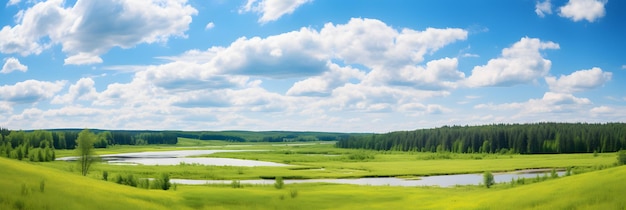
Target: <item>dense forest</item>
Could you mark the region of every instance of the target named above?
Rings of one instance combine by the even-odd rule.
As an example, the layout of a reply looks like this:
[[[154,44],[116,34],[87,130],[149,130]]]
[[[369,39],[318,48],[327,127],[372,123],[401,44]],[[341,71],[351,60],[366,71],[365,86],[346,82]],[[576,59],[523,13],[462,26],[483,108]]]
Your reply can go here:
[[[379,134],[352,136],[347,139],[338,141],[336,146],[342,148],[356,148],[378,150],[440,152],[445,151],[459,153],[512,153],[529,154],[554,153],[614,152],[626,148],[626,123],[591,124],[587,123],[537,123],[535,124],[500,124],[476,126],[446,126],[439,128],[392,132],[384,134]]]
[[[54,149],[74,149],[76,146],[76,140],[80,130],[75,129],[61,130],[45,130],[23,131],[14,131],[4,128],[0,128],[0,156],[22,160],[27,159],[38,162],[45,161],[51,161],[55,159]],[[176,144],[178,141],[177,134],[170,132],[157,132],[153,131],[149,132],[137,131],[110,131],[96,130],[96,134],[97,138],[94,144],[95,148],[105,148],[110,145],[134,145],[157,144]]]
[[[355,135],[363,135],[361,134],[357,134],[321,132],[307,132],[285,131],[178,131],[174,133],[179,137],[202,140],[220,140],[238,142],[291,142],[320,141],[335,141],[348,138],[348,136]]]

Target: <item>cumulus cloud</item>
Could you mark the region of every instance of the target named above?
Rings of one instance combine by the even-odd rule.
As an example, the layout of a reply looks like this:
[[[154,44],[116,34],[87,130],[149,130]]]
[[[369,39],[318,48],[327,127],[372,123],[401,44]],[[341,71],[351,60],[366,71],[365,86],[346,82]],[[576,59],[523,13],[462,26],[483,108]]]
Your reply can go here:
[[[239,13],[250,12],[260,13],[261,15],[258,21],[261,23],[265,23],[277,20],[284,15],[288,14],[292,14],[297,8],[306,3],[314,1],[312,0],[248,0],[246,4],[240,8]]]
[[[342,60],[344,64],[359,64],[371,69],[375,68],[387,70],[399,69],[408,65],[414,65],[423,61],[425,54],[434,52],[450,43],[467,38],[467,32],[461,29],[448,28],[444,29],[429,28],[423,31],[417,31],[410,29],[397,30],[378,20],[354,18],[346,24],[338,24],[328,23],[319,31],[309,28],[305,28],[264,38],[258,37],[241,37],[226,47],[213,47],[205,51],[191,50],[180,56],[162,58],[173,61],[182,61],[203,65],[203,71],[218,74],[264,76],[262,77],[287,78],[318,75],[329,70],[327,63],[334,59]]]
[[[208,63],[212,68],[219,69],[220,72],[230,74],[236,74],[255,75],[278,78],[283,78],[306,75],[317,75],[325,70],[326,62],[329,58],[326,51],[323,48],[322,37],[313,29],[303,28],[298,31],[294,31],[265,38],[255,37],[249,39],[244,37],[239,39],[232,43],[227,48],[215,47],[209,50],[218,52]]]
[[[536,8],[535,11],[538,16],[543,18],[547,14],[552,14],[552,6],[550,0],[545,0],[547,1],[541,2],[537,1],[535,8]]]
[[[20,0],[9,0],[6,5],[7,7],[12,5],[16,5],[20,3],[22,1]]]
[[[67,104],[72,103],[76,100],[92,100],[97,97],[97,93],[95,87],[94,88],[95,82],[90,78],[82,78],[75,83],[77,84],[70,85],[69,89],[67,94],[60,96],[55,96],[51,102],[51,103],[56,104]]]
[[[584,19],[590,22],[593,22],[598,19],[605,15],[605,4],[608,2],[605,0],[569,0],[567,4],[559,8],[559,15],[570,19],[576,22]]]
[[[445,58],[437,60],[430,61],[424,66],[407,65],[398,70],[388,69],[375,69],[370,72],[364,82],[381,85],[390,85],[407,86],[419,89],[430,90],[443,90],[456,88],[457,82],[465,77],[463,72],[458,71],[458,60],[455,58]]]
[[[28,67],[20,63],[20,62],[17,58],[11,57],[6,59],[5,58],[5,63],[0,71],[0,73],[8,74],[14,71],[19,71],[26,72],[28,69]]]
[[[341,59],[348,63],[357,63],[365,65],[371,68],[383,66],[395,67],[422,62],[424,54],[435,52],[442,47],[459,40],[466,40],[468,32],[466,30],[455,28],[447,28],[443,29],[429,28],[423,31],[418,31],[406,28],[405,29],[397,30],[376,19],[367,19],[353,18],[346,24],[334,25],[331,23],[326,24],[320,33],[322,40],[326,40],[326,44],[336,57]]]
[[[42,100],[51,98],[64,87],[66,82],[62,81],[50,82],[34,80],[28,80],[16,83],[15,85],[6,85],[0,86],[0,100],[16,104],[26,104],[35,103]]]
[[[542,98],[538,99],[531,99],[525,102],[508,103],[500,104],[479,104],[473,107],[477,109],[502,110],[515,110],[519,112],[515,117],[519,117],[527,114],[548,113],[571,112],[576,111],[582,105],[590,105],[591,101],[586,98],[579,98],[571,94],[567,93],[546,92]]]
[[[27,124],[28,119],[54,123],[63,118],[73,119],[71,123],[57,122],[72,127],[73,123],[112,128],[123,128],[160,129],[164,127],[176,129],[204,129],[217,126],[224,129],[266,129],[270,127],[277,129],[330,129],[319,122],[331,122],[345,129],[353,130],[360,125],[367,126],[369,121],[358,121],[363,115],[378,116],[383,122],[389,119],[385,116],[395,111],[408,112],[407,116],[436,115],[454,111],[442,105],[428,103],[427,99],[449,95],[454,83],[463,79],[464,74],[458,70],[458,58],[443,58],[423,63],[425,56],[433,53],[451,43],[468,38],[465,30],[452,28],[415,30],[394,28],[379,20],[355,18],[344,24],[327,23],[320,29],[306,28],[266,37],[242,37],[225,46],[217,46],[204,50],[191,50],[176,56],[159,57],[164,64],[144,66],[114,66],[106,68],[116,70],[132,70],[132,81],[109,84],[101,92],[96,92],[94,79],[83,78],[70,85],[67,92],[44,97],[66,108],[50,110],[27,109],[8,118],[7,122],[26,127],[48,127],[42,124]],[[269,91],[261,81],[268,78],[296,82],[284,93]],[[101,122],[89,122],[94,118],[106,115],[108,120]],[[88,108],[82,107],[84,100],[94,100]],[[337,113],[348,113],[346,117],[336,117]],[[99,55],[86,53],[86,58]]]
[[[558,79],[555,77],[546,77],[545,79],[550,88],[550,91],[567,93],[578,92],[587,90],[599,87],[603,85],[607,82],[611,80],[612,74],[611,72],[603,72],[599,67],[595,67],[588,70],[580,70],[573,73],[569,75],[561,75]]]
[[[471,76],[467,79],[466,84],[471,87],[492,86],[510,86],[532,82],[539,78],[547,75],[551,67],[551,61],[546,59],[541,55],[540,50],[551,49],[559,49],[559,45],[553,42],[544,42],[536,38],[531,38],[525,37],[510,47],[502,50],[502,55],[498,58],[489,60],[487,65],[473,67]]]
[[[212,47],[206,50],[191,50],[177,56],[159,57],[169,62],[163,64],[138,68],[131,83],[123,84],[111,84],[99,96],[96,105],[125,104],[129,106],[144,106],[150,101],[150,106],[168,106],[189,109],[216,109],[223,113],[231,111],[261,111],[302,110],[308,114],[326,109],[340,110],[345,109],[380,112],[398,109],[401,104],[416,103],[421,99],[449,94],[448,89],[455,87],[454,82],[463,78],[464,74],[457,70],[457,58],[445,58],[419,65],[424,59],[425,54],[432,53],[450,43],[467,38],[467,32],[461,29],[438,29],[430,28],[423,31],[408,29],[395,29],[378,20],[354,18],[345,24],[328,23],[320,30],[306,28],[267,37],[240,38],[225,47]],[[283,95],[269,92],[261,87],[261,81],[251,77],[272,78],[306,78],[297,82]],[[318,100],[300,96],[326,96],[328,100]],[[430,113],[437,113],[446,110],[430,107]],[[365,69],[353,68],[352,63]],[[394,83],[394,87],[383,87]],[[406,77],[398,79],[393,76]]]
[[[205,26],[205,30],[207,30],[211,29],[215,27],[215,24],[212,22],[210,22]]]
[[[327,63],[329,71],[328,71],[319,76],[311,77],[301,81],[296,82],[286,93],[288,95],[321,96],[328,96],[332,90],[338,87],[347,83],[352,79],[362,80],[366,74],[360,70],[350,67],[340,67],[339,65],[332,63]]]
[[[170,37],[185,37],[185,32],[192,20],[191,16],[197,14],[197,10],[188,5],[186,0],[166,1],[132,1],[128,0],[118,1],[91,1],[79,0],[71,7],[65,8],[63,0],[52,0],[36,3],[33,7],[21,12],[15,26],[4,26],[0,32],[0,53],[19,53],[23,55],[38,54],[55,44],[61,44],[62,50],[69,56],[65,60],[65,64],[83,64],[102,63],[100,56],[113,47],[129,48],[142,43],[166,42]]]

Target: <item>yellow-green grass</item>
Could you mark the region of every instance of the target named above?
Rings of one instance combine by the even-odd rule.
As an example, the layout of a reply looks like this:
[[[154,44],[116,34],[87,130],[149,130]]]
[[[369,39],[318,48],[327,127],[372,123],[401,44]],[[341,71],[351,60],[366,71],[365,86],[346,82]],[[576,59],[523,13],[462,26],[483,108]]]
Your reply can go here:
[[[171,192],[154,190],[144,190],[102,181],[50,168],[35,165],[11,159],[0,158],[0,190],[0,209],[168,209],[172,207],[176,208],[180,206],[180,199]]]
[[[101,177],[103,171],[107,171],[111,176],[130,173],[140,177],[156,177],[161,173],[169,173],[172,178],[185,179],[219,179],[223,180],[271,178],[280,176],[287,179],[302,178],[306,179],[321,178],[385,177],[390,176],[397,176],[408,177],[447,174],[478,173],[485,171],[510,171],[523,169],[576,167],[575,173],[587,167],[608,166],[616,162],[615,153],[608,153],[595,155],[589,154],[512,155],[486,154],[423,153],[419,152],[383,152],[336,148],[332,145],[315,143],[308,145],[284,146],[284,143],[251,143],[244,145],[230,146],[228,142],[214,141],[209,143],[216,147],[196,147],[192,149],[231,149],[264,150],[253,152],[214,153],[206,156],[213,157],[223,157],[277,162],[293,165],[289,167],[236,167],[189,165],[161,166],[139,166],[95,164],[92,171],[89,175],[95,178]],[[181,149],[181,147],[168,146],[117,146],[111,148],[96,150],[98,154],[105,154],[135,151],[156,151]],[[56,161],[47,163],[37,163],[42,165],[68,171],[75,171],[76,163]],[[374,158],[362,160],[350,158],[355,155],[364,153]],[[195,140],[183,139],[183,142]]]
[[[168,191],[139,189],[115,184],[26,162],[0,158],[0,166],[3,170],[0,176],[0,209],[13,209],[21,203],[24,209],[221,209],[534,209],[624,209],[626,205],[623,196],[626,192],[626,182],[622,181],[626,174],[626,166],[616,167],[532,184],[511,186],[507,184],[499,184],[490,189],[477,186],[450,188],[435,188],[338,185],[332,184],[290,184],[279,190],[271,186],[246,186],[237,189],[226,186],[179,186]],[[40,192],[40,182],[44,180],[44,191]],[[26,193],[22,194],[22,185],[26,186]],[[292,192],[297,192],[296,196],[291,196]]]
[[[325,177],[329,178],[338,177],[362,177],[385,176],[416,176],[450,174],[475,173],[486,171],[511,171],[525,169],[550,168],[565,168],[572,167],[583,168],[601,166],[610,166],[616,162],[616,153],[608,153],[595,155],[589,154],[561,154],[529,155],[465,154],[451,154],[396,152],[377,152],[332,148],[327,148],[323,145],[313,150],[306,147],[294,148],[283,148],[279,150],[258,152],[215,153],[205,156],[212,157],[221,157],[270,161],[294,165],[298,167],[279,168],[271,172],[288,177],[316,178]],[[369,153],[374,159],[356,160],[349,158],[356,153],[363,153]],[[253,174],[257,174],[262,177],[271,177],[273,174],[267,174],[260,170],[249,170]],[[300,169],[314,169],[312,170],[298,170]]]
[[[341,185],[325,184],[299,184],[287,185],[284,189],[278,190],[270,186],[249,186],[242,189],[234,189],[229,187],[203,186],[180,186],[177,191],[187,205],[201,209],[352,209],[625,209],[626,201],[622,198],[626,190],[626,183],[622,181],[626,173],[626,167],[619,167],[567,177],[560,178],[537,183],[512,187],[507,184],[497,185],[493,188],[488,189],[481,187],[427,188]],[[297,196],[291,197],[291,191],[297,191]]]
[[[107,148],[98,148],[93,150],[99,155],[126,153],[134,152],[157,151],[186,150],[194,150],[209,149],[222,150],[226,149],[230,150],[253,149],[257,150],[262,149],[275,149],[277,144],[278,146],[293,145],[299,145],[304,143],[292,142],[294,143],[281,143],[259,142],[249,143],[251,142],[232,142],[216,140],[201,140],[185,138],[180,138],[179,136],[177,145],[160,144],[158,145],[112,145]],[[76,154],[74,150],[55,150],[56,157],[60,157],[75,156]],[[331,142],[310,142],[306,144],[314,144],[328,146],[332,147]]]

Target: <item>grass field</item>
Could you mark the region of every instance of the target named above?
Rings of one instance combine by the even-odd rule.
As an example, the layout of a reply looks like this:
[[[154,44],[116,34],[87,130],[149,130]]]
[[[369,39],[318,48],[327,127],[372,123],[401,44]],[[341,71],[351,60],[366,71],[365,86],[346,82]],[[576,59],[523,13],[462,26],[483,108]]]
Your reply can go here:
[[[272,178],[279,176],[287,178],[347,178],[401,176],[405,177],[431,175],[473,173],[480,173],[484,171],[510,171],[523,169],[575,167],[575,171],[589,170],[599,166],[609,166],[616,161],[614,153],[599,154],[595,156],[590,154],[530,155],[469,154],[439,153],[381,152],[335,148],[330,144],[323,143],[301,144],[270,144],[266,143],[244,144],[229,144],[219,141],[211,141],[199,146],[121,146],[97,150],[97,154],[108,154],[124,152],[151,151],[183,149],[193,149],[266,150],[257,152],[215,153],[207,156],[269,161],[294,165],[290,167],[233,167],[189,165],[163,166],[126,166],[103,164],[96,164],[90,174],[94,178],[100,178],[103,170],[111,174],[126,173],[131,173],[141,177],[155,177],[161,173],[169,173],[172,178],[197,179],[218,179],[222,180]],[[57,161],[37,164],[68,171],[76,171],[74,163]],[[196,140],[182,139],[182,145],[187,145]],[[72,155],[73,151],[58,151],[66,155]]]
[[[244,149],[267,150],[260,152],[216,153],[211,157],[227,157],[271,161],[296,165],[291,167],[233,167],[190,165],[164,166],[127,166],[96,164],[87,177],[80,176],[73,163],[60,161],[43,163],[36,163],[0,158],[0,187],[0,209],[625,209],[626,201],[623,196],[626,192],[626,166],[610,167],[616,161],[615,153],[598,154],[521,155],[412,153],[406,152],[382,152],[339,149],[327,144],[238,144],[216,141],[200,141],[183,139],[178,147],[166,146],[124,146],[97,150],[98,154],[145,151],[183,149]],[[454,188],[366,186],[314,183],[285,185],[284,189],[276,189],[270,185],[245,185],[241,188],[233,188],[229,185],[216,185],[194,186],[179,185],[167,191],[139,189],[102,180],[102,171],[108,171],[110,178],[116,174],[130,173],[143,178],[155,177],[161,173],[169,173],[172,178],[201,179],[223,179],[227,180],[268,178],[277,176],[315,178],[448,174],[489,171],[506,171],[531,168],[562,168],[575,166],[578,172],[586,171],[590,172],[524,185],[498,184],[489,189],[479,186],[460,186]],[[72,155],[72,151],[57,151],[62,156]],[[594,169],[609,167],[600,171]],[[308,170],[321,168],[326,170]]]
[[[3,189],[0,193],[0,209],[189,209],[534,209],[624,209],[626,202],[623,198],[626,188],[623,178],[626,174],[626,166],[618,167],[532,184],[518,186],[498,185],[494,188],[488,189],[476,186],[445,188],[381,187],[325,184],[293,184],[279,190],[271,186],[247,186],[235,189],[228,186],[179,186],[168,191],[140,189],[89,178],[82,177],[76,174],[8,159],[0,158],[0,166],[4,169],[0,181]],[[40,189],[43,180],[45,184],[43,193]]]

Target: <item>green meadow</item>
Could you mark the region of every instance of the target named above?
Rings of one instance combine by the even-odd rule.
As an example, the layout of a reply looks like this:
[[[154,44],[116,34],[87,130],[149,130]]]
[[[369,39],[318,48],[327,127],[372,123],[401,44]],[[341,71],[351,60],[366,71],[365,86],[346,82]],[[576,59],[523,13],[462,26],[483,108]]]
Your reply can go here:
[[[337,148],[327,142],[299,143],[235,143],[220,141],[204,141],[180,138],[178,145],[115,146],[96,150],[97,155],[132,152],[201,149],[256,150],[252,151],[210,154],[206,157],[221,157],[278,162],[292,165],[285,167],[255,167],[209,166],[190,164],[163,166],[95,164],[86,177],[81,176],[74,162],[57,161],[49,162],[31,162],[0,158],[0,166],[3,170],[0,176],[0,209],[266,209],[624,209],[626,205],[623,196],[626,192],[626,166],[615,166],[617,154],[613,153],[585,154],[551,154],[539,155],[431,153],[362,150]],[[324,178],[393,177],[417,178],[432,175],[511,171],[523,169],[553,169],[563,169],[568,168],[573,169],[573,175],[539,181],[529,181],[524,184],[512,183],[501,183],[488,188],[483,186],[429,187],[362,186],[356,185],[319,183],[287,184],[279,190],[272,185],[243,185],[236,188],[231,185],[175,185],[168,190],[145,189],[117,184],[102,177],[105,170],[109,177],[131,174],[138,178],[155,178],[164,173],[175,179],[215,179],[219,180],[272,179],[276,177],[305,179]],[[72,150],[57,150],[57,157],[70,156],[74,154]]]

